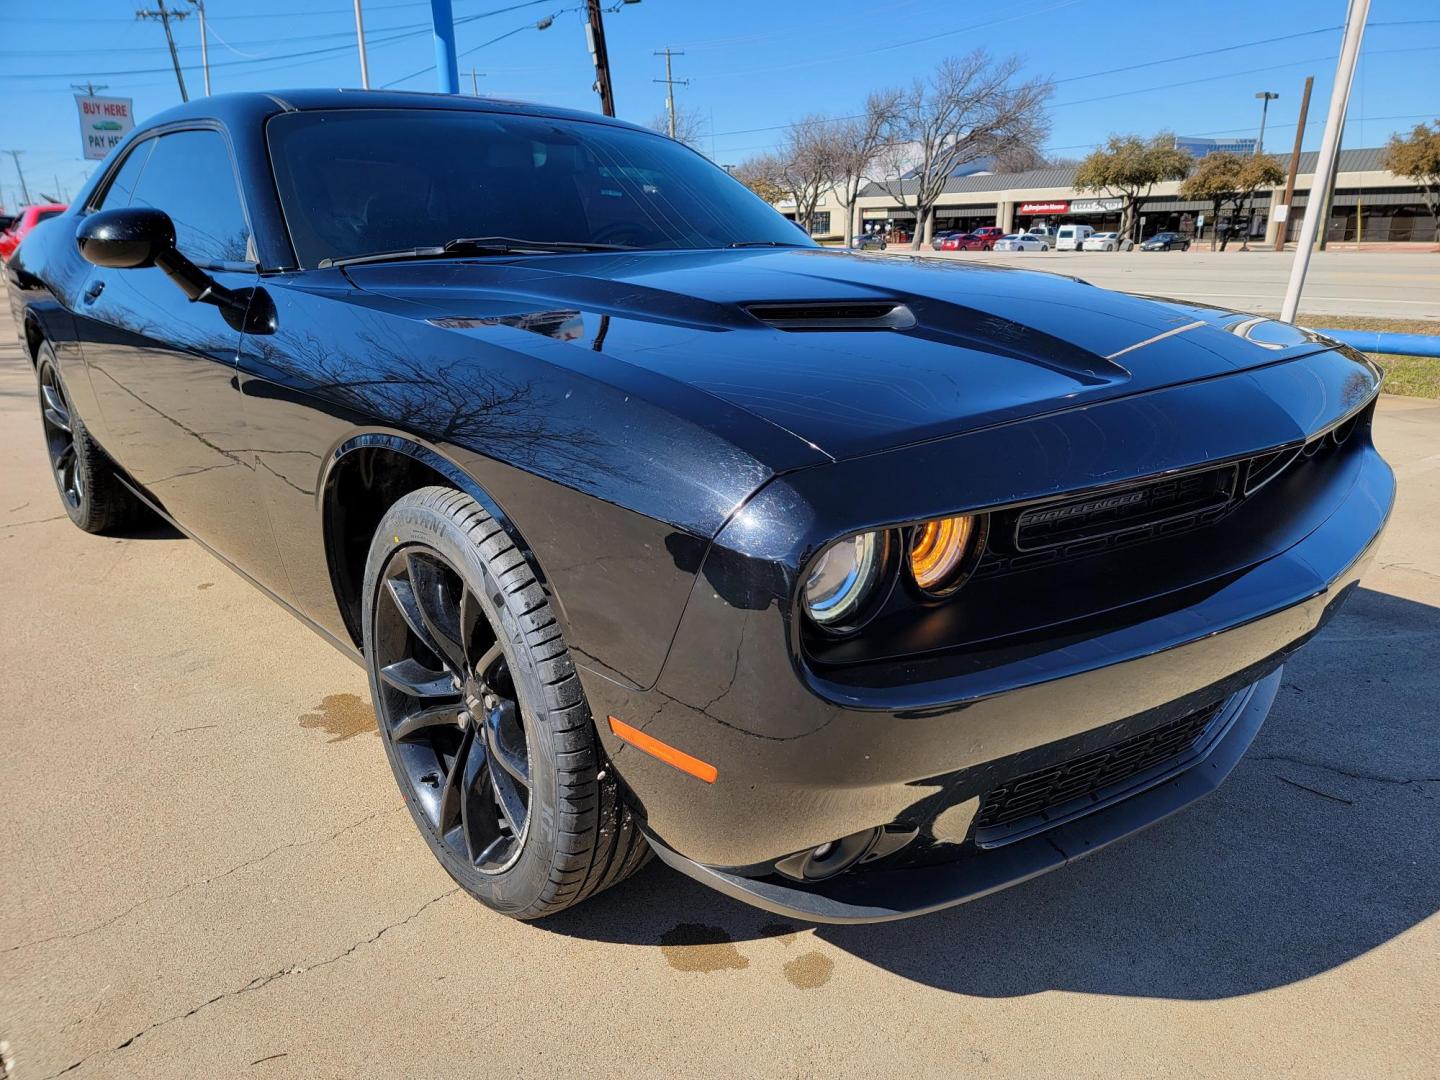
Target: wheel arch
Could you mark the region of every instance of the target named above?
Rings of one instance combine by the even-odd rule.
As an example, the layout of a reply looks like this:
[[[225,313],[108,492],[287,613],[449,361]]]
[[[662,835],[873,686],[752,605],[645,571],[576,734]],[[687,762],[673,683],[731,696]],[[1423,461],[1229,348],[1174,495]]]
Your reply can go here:
[[[507,533],[529,561],[542,588],[553,597],[553,591],[533,551],[498,502],[465,469],[439,451],[408,436],[386,432],[369,432],[348,437],[328,456],[317,488],[325,554],[335,601],[354,645],[363,647],[360,612],[365,564],[376,527],[390,506],[412,490],[433,485],[453,487],[474,499]]]

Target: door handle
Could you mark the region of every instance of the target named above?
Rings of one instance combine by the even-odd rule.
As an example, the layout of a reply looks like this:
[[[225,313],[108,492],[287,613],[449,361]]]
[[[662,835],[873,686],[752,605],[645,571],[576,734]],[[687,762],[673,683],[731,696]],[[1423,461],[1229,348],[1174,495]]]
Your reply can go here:
[[[95,280],[86,289],[83,295],[84,302],[88,304],[93,303],[103,291],[106,283],[102,280]]]

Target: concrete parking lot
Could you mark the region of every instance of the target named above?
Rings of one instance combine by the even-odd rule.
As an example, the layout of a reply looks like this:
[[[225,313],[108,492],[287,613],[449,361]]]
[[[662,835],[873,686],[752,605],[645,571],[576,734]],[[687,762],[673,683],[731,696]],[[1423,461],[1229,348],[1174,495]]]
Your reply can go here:
[[[0,757],[0,1028],[22,1080],[56,1077],[647,1076],[1434,1076],[1440,1073],[1440,726],[1440,543],[1440,402],[1384,399],[1377,438],[1400,474],[1401,500],[1375,568],[1345,611],[1290,665],[1273,715],[1227,785],[1200,805],[1082,864],[956,910],[894,925],[813,929],[737,904],[653,863],[634,880],[561,917],[535,926],[501,919],[456,891],[411,826],[382,755],[362,672],[192,543],[164,530],[116,539],[83,535],[64,518],[43,454],[31,371],[6,322],[0,322],[0,695],[5,751]],[[1023,260],[1092,276],[1089,263],[1186,265],[1182,256]]]
[[[1195,300],[1214,305],[1270,313],[1280,311],[1294,253],[1289,252],[1192,249],[1188,252],[933,252],[927,247],[920,253],[926,256],[1023,267],[1079,276],[1098,286],[1125,291]],[[1307,278],[1301,313],[1314,325],[1321,325],[1313,316],[1326,314],[1380,316],[1408,319],[1433,318],[1440,324],[1440,256],[1422,251],[1393,252],[1347,251],[1338,248],[1314,255]],[[905,254],[909,249],[893,244],[886,254]]]

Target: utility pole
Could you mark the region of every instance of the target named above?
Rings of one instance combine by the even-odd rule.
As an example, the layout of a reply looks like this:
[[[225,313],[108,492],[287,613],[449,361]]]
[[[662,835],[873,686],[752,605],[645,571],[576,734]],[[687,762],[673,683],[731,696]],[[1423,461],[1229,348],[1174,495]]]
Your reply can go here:
[[[21,187],[22,200],[24,205],[30,205],[30,196],[23,172],[20,164],[19,157],[25,151],[14,149],[4,151],[12,156],[19,179]]]
[[[84,90],[87,96],[95,96],[98,91],[108,89],[108,84],[102,84],[98,86],[87,80],[86,84],[70,84],[73,90]]]
[[[1273,249],[1278,252],[1284,250],[1286,234],[1288,230],[1288,219],[1293,200],[1301,150],[1307,122],[1308,110],[1314,80],[1314,76],[1307,76],[1304,87],[1296,132],[1289,164],[1287,181],[1281,205],[1285,207],[1286,220],[1280,222]]]
[[[171,20],[182,21],[190,14],[185,11],[173,11],[166,8],[163,0],[157,0],[157,9],[153,10],[142,9],[136,11],[136,20],[149,20],[158,19],[163,25],[182,100],[188,102],[188,95],[171,28]]]
[[[369,78],[361,0],[354,0],[354,10],[362,89],[369,89]]]
[[[478,84],[478,78],[484,73],[479,73],[473,66],[469,73],[472,81],[472,90],[473,96],[479,97]]]
[[[1263,152],[1263,142],[1269,102],[1280,97],[1278,93],[1267,91],[1256,92],[1255,97],[1262,100],[1262,117],[1255,150],[1256,157]]]
[[[667,87],[667,97],[666,102],[668,122],[668,134],[672,140],[676,139],[677,123],[673,89],[676,84],[688,86],[689,80],[673,80],[671,61],[672,55],[684,56],[684,51],[674,51],[668,47],[662,51],[657,51],[652,54],[665,56],[665,78],[652,81],[659,83],[665,83]]]
[[[1370,5],[1370,0],[1350,0],[1324,134],[1315,171],[1315,178],[1329,177],[1337,162],[1341,130]],[[1292,323],[1296,317],[1313,244],[1320,225],[1319,219],[1315,212],[1315,193],[1312,189],[1281,311],[1281,320]]]
[[[208,60],[208,48],[204,0],[190,0],[197,8],[200,35],[201,55],[205,94],[207,96],[211,95],[211,85],[210,70]]]
[[[586,0],[587,18],[587,45],[593,58],[596,74],[594,88],[600,96],[603,114],[612,118],[616,115],[604,32],[603,19],[599,0]]]

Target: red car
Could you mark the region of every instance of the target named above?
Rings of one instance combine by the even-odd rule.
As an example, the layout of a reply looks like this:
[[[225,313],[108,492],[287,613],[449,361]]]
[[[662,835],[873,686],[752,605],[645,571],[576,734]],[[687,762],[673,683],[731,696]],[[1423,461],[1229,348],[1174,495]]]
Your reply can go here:
[[[987,251],[992,250],[995,241],[1007,234],[1003,229],[996,227],[982,227],[972,232],[965,238],[966,242],[960,250],[976,250]]]
[[[63,213],[67,208],[66,204],[50,203],[23,208],[8,229],[0,233],[0,260],[9,260],[25,237],[39,222]]]

